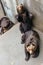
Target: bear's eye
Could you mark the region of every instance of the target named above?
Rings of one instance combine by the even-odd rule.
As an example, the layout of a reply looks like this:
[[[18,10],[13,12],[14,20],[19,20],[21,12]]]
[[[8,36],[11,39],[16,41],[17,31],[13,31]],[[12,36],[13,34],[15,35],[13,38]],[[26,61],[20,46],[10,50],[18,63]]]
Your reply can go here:
[[[27,47],[30,46],[28,43]]]
[[[34,46],[35,46],[35,44],[31,44]]]
[[[31,38],[31,42],[33,39],[34,38]]]

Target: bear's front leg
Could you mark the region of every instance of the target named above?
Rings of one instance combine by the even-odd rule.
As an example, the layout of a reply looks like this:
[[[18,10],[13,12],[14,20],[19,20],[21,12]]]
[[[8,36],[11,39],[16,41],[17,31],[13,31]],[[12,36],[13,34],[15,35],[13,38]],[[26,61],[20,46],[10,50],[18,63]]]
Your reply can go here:
[[[21,44],[24,44],[26,39],[26,35],[24,35],[26,34],[22,35],[21,40]]]
[[[30,57],[29,51],[28,53],[26,49],[25,50],[25,56],[26,54],[25,60],[28,61]]]
[[[35,58],[37,58],[39,55],[40,51],[40,47],[38,46],[32,57]]]
[[[22,26],[22,22],[20,25],[20,28],[19,28],[22,34],[23,32],[24,34],[24,30]]]

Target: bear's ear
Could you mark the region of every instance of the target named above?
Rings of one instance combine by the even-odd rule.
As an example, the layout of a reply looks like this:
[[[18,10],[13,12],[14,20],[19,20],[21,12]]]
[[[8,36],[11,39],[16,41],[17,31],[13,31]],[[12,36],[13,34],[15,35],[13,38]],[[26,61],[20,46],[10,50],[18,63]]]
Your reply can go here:
[[[22,40],[22,44],[25,43],[26,37],[26,35],[24,34],[21,39]]]

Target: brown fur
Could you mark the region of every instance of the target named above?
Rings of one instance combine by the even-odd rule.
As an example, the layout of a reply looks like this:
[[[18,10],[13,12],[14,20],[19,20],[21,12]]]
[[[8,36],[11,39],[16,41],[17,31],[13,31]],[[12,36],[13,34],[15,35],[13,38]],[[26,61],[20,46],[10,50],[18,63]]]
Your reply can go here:
[[[11,22],[9,18],[5,16],[6,17],[2,17],[0,21],[0,34],[3,34],[4,33],[11,28],[11,27],[15,24]]]
[[[31,54],[32,56],[32,57],[36,58],[34,57],[38,57],[40,48],[39,49],[40,45],[40,39],[39,35],[36,31],[32,30],[26,32],[25,33],[22,37],[22,43],[25,43],[24,47],[25,45],[25,49],[26,59],[27,61],[30,57]]]

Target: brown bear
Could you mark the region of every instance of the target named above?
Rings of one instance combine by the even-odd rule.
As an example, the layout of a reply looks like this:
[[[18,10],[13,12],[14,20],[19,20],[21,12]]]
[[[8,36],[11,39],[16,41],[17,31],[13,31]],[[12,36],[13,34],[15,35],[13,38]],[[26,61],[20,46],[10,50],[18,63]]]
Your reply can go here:
[[[20,21],[20,29],[21,33],[24,33],[29,30],[32,29],[33,25],[33,18],[34,18],[33,14],[29,12],[26,8],[26,7],[21,4],[17,6],[17,9],[18,15],[15,16],[18,21],[19,23]]]
[[[40,48],[40,38],[38,33],[34,30],[32,30],[25,32],[23,35],[21,41],[22,39],[22,45],[24,42],[25,52],[26,56],[25,60],[29,60],[29,59],[31,55],[34,59],[35,58],[39,56]]]
[[[11,20],[10,22],[10,19],[6,16],[5,16],[1,18],[0,21],[0,34],[3,34],[4,33],[11,28],[14,24]]]

